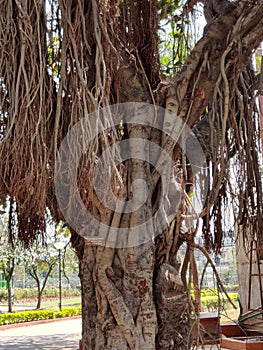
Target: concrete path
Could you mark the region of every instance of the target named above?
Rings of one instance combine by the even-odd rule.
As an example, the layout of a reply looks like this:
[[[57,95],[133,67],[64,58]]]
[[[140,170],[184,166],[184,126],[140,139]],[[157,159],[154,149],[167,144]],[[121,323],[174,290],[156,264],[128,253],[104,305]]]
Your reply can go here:
[[[53,322],[29,326],[20,326],[4,330],[0,328],[0,350],[63,350],[79,350],[79,340],[81,337],[81,318],[77,319],[59,320]],[[195,347],[194,349],[216,350],[221,349],[219,345],[207,345],[204,347]]]
[[[29,326],[17,327],[4,330],[0,330],[0,350],[43,350],[41,349],[50,350],[77,350],[81,336],[81,319],[71,319],[67,320],[59,321],[54,322]]]

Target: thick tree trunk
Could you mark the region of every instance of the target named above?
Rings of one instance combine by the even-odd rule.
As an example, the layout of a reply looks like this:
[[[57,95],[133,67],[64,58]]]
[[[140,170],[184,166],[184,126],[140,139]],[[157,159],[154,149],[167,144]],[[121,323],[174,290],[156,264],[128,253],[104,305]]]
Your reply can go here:
[[[133,249],[129,249],[122,251],[115,251],[110,248],[105,249],[98,247],[92,275],[85,279],[83,272],[89,268],[84,260],[81,264],[83,299],[83,315],[85,324],[89,326],[83,330],[84,349],[138,349],[142,348],[154,349],[156,330],[156,314],[152,294],[152,272],[149,267],[153,258],[153,253],[151,248],[148,246],[139,249],[140,251],[141,264],[138,264],[138,252]],[[84,248],[86,254],[91,255],[89,251],[94,249],[88,246]],[[121,266],[121,260],[126,266]],[[91,308],[90,300],[93,300]]]
[[[221,139],[215,147],[214,184],[201,216],[209,214],[220,193],[227,165],[228,141],[237,141],[240,148],[247,144],[246,153],[250,153],[252,143],[243,142],[244,134],[250,129],[247,123],[239,130],[247,115],[238,120],[239,112],[232,106],[245,104],[242,94],[237,85],[240,73],[248,64],[251,53],[263,39],[263,0],[224,1],[204,0],[208,22],[202,37],[175,78],[158,86],[160,79],[158,59],[158,0],[123,1],[79,0],[51,1],[51,17],[45,15],[45,1],[1,1],[0,19],[2,27],[1,40],[4,49],[0,50],[1,104],[2,109],[0,155],[4,167],[0,168],[1,198],[14,196],[17,203],[19,237],[28,245],[36,233],[44,231],[44,212],[47,204],[57,220],[65,220],[73,230],[83,208],[90,210],[99,223],[97,229],[88,224],[80,229],[96,233],[98,237],[107,225],[109,237],[113,228],[126,228],[128,234],[118,237],[124,246],[110,247],[106,244],[97,245],[91,240],[80,237],[73,242],[79,256],[83,311],[83,345],[85,350],[120,349],[185,349],[189,347],[188,297],[184,293],[185,277],[183,284],[178,274],[176,259],[180,239],[183,209],[176,218],[168,219],[171,202],[169,198],[169,179],[159,186],[158,168],[154,172],[148,161],[152,150],[143,149],[140,142],[130,145],[130,158],[120,166],[124,171],[114,171],[120,175],[123,202],[133,199],[131,186],[138,195],[138,209],[131,214],[109,210],[95,196],[93,171],[105,149],[122,140],[138,139],[156,144],[183,167],[181,180],[188,180],[187,164],[176,141],[166,136],[180,118],[191,128],[208,109],[212,109],[211,127],[220,129]],[[87,129],[66,152],[75,155],[82,141],[103,124],[109,128],[96,135],[86,148],[77,168],[67,172],[61,183],[66,185],[73,174],[78,173],[77,187],[66,187],[62,195],[63,205],[58,209],[59,198],[55,196],[54,182],[59,181],[56,171],[55,159],[62,141],[82,118],[86,118]],[[147,120],[143,119],[145,125],[125,125],[125,114],[117,126],[110,123],[115,116],[107,115],[100,121],[100,111],[93,125],[90,121],[90,114],[112,104],[120,104],[125,102],[140,102],[167,107],[166,115],[157,118],[160,128],[156,131],[149,131]],[[168,206],[162,209],[168,229],[156,238],[160,232],[149,226],[134,235],[131,229],[156,213],[162,185]],[[144,190],[137,180],[143,181],[148,187],[150,195],[142,206]],[[246,182],[251,186],[245,199],[253,200],[255,180]],[[83,202],[80,207],[71,205],[77,191]],[[102,190],[106,197],[111,187],[110,180]],[[116,154],[109,156],[108,169],[114,164]],[[69,217],[61,212],[66,208],[67,214],[74,212],[75,218]],[[221,232],[216,232],[217,239],[221,242]],[[233,107],[231,124],[228,118]],[[140,241],[132,245],[127,244],[136,240]],[[235,90],[236,95],[231,95],[231,89]],[[63,158],[57,157],[58,165]]]
[[[155,240],[130,248],[112,248],[105,246],[95,246],[94,242],[80,238],[74,242],[80,261],[80,276],[82,287],[83,327],[83,350],[122,349],[159,349],[163,350],[174,349],[189,349],[191,340],[189,318],[189,298],[184,292],[184,286],[176,268],[176,253],[179,245],[180,219],[175,224],[174,220],[169,229]],[[174,80],[171,84],[166,85],[160,93],[161,105],[167,107],[167,116],[173,116],[175,122],[178,116],[192,126],[211,102],[219,87],[227,90],[229,81],[233,78],[232,68],[240,71],[247,66],[247,57],[229,54],[232,49],[249,51],[259,43],[257,36],[263,30],[257,25],[252,25],[253,20],[249,8],[243,5],[230,4],[230,11],[209,25],[206,35],[199,42],[186,63],[185,68]],[[101,221],[112,227],[132,227],[132,224],[141,223],[145,217],[154,213],[154,206],[158,204],[158,195],[153,196],[157,186],[156,181],[145,162],[132,160],[126,163],[127,175],[124,183],[127,191],[124,200],[129,200],[130,184],[137,179],[146,180],[151,200],[155,198],[156,203],[147,203],[132,215],[124,214],[119,217],[110,218],[97,206]],[[120,102],[145,102],[152,103],[155,96],[149,93],[149,86],[144,74],[138,69],[140,63],[135,57],[127,59],[125,54],[114,74],[119,84],[117,88]],[[176,153],[176,143],[164,137],[161,141],[160,136],[151,134],[145,127],[127,126],[127,137],[130,141],[131,137],[152,141],[159,145],[169,154]],[[169,133],[171,126],[164,115],[162,130]],[[228,114],[226,93],[223,117],[227,120]],[[130,147],[130,159],[136,158],[136,147]],[[215,189],[211,204],[218,195],[219,185]],[[263,5],[256,10],[263,13]],[[121,239],[129,240],[134,238],[128,236]],[[241,26],[240,16],[245,18]],[[95,229],[92,227],[87,227],[87,231]],[[254,37],[253,43],[250,36]],[[141,232],[145,235],[149,232]]]
[[[83,331],[82,335],[83,341],[83,350],[108,349],[187,349],[190,341],[187,314],[188,298],[183,292],[183,286],[176,269],[167,264],[163,264],[156,270],[154,264],[154,247],[152,243],[145,244],[134,248],[118,249],[98,247],[94,248],[85,241],[83,253],[80,263],[80,274],[82,289],[82,299]],[[184,325],[182,333],[179,328],[174,330],[174,323]],[[159,322],[159,331],[157,336],[157,327]],[[157,318],[156,309],[158,313],[158,323]]]

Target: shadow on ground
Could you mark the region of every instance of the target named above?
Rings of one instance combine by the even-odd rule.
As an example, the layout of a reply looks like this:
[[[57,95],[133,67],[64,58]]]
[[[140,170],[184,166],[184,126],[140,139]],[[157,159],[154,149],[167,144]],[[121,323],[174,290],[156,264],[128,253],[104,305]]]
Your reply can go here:
[[[47,336],[44,335],[40,336],[12,337],[2,337],[0,344],[0,350],[43,350],[41,349],[50,350],[61,350],[59,349],[68,350],[78,350],[78,342],[79,336],[78,339],[74,339],[70,333],[69,335],[63,334],[55,334],[57,335]],[[15,334],[15,329],[14,332]]]

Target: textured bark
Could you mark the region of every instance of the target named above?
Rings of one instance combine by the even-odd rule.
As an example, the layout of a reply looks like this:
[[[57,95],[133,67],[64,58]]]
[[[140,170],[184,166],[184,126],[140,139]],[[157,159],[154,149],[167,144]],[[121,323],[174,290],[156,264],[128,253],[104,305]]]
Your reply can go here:
[[[12,312],[12,277],[7,276],[6,280],[7,282],[8,298],[8,312]]]
[[[243,98],[230,97],[232,88],[237,90],[236,95],[247,89],[239,90],[238,82],[241,71],[246,69],[252,52],[263,39],[263,1],[205,1],[208,22],[202,39],[198,42],[184,65],[174,79],[160,83],[157,39],[158,17],[158,1],[80,0],[52,1],[54,19],[51,33],[47,33],[44,2],[15,0],[0,4],[1,41],[4,45],[0,51],[1,103],[2,107],[0,157],[5,166],[0,171],[0,197],[14,196],[18,207],[18,221],[21,239],[28,245],[38,231],[44,231],[44,209],[48,206],[56,220],[64,220],[55,195],[55,159],[61,142],[80,120],[103,107],[124,102],[140,102],[156,104],[166,108],[165,112],[157,117],[162,133],[145,125],[128,124],[132,119],[132,114],[123,129],[118,126],[97,135],[84,152],[78,168],[66,173],[66,179],[69,183],[73,172],[77,172],[77,183],[83,204],[80,209],[74,205],[77,188],[66,188],[63,200],[68,215],[73,214],[75,222],[82,218],[82,209],[88,209],[99,223],[97,227],[81,227],[88,232],[86,240],[73,232],[72,241],[79,257],[83,313],[83,350],[122,349],[156,349],[161,350],[188,349],[191,340],[189,334],[189,300],[186,294],[186,272],[189,262],[195,267],[192,251],[194,233],[181,228],[190,201],[187,191],[183,192],[184,204],[170,178],[171,169],[165,168],[167,183],[161,184],[159,172],[148,164],[152,149],[142,148],[143,143],[132,143],[133,139],[148,140],[158,145],[184,169],[176,174],[184,187],[191,176],[187,168],[186,159],[176,141],[166,136],[179,118],[192,127],[210,107],[213,111],[213,116],[220,126],[220,144],[215,147],[215,182],[201,216],[208,216],[215,201],[226,197],[222,184],[226,174],[227,130],[231,104],[241,104]],[[95,167],[102,152],[120,139],[129,141],[129,159],[115,172],[123,184],[115,192],[124,202],[133,199],[133,191],[137,192],[139,209],[130,214],[107,209],[97,199],[93,186]],[[132,232],[132,228],[154,215],[159,204],[161,190],[165,192],[166,204],[161,207],[160,224],[167,223],[166,231],[154,238],[151,222],[144,232]],[[97,244],[90,236],[102,237],[103,225],[109,228],[107,233],[110,238],[112,228],[127,228],[127,234],[117,237],[124,247],[108,247],[105,240]],[[100,124],[111,125],[113,116],[101,120],[97,118],[93,124],[87,117],[88,128],[67,151],[74,154],[88,134]],[[248,198],[253,201],[254,189],[261,189],[254,177],[255,168],[250,167],[250,176],[246,177],[250,193],[240,194],[241,205]],[[188,254],[182,267],[183,283],[178,274],[179,268],[176,255],[183,240],[188,242]],[[112,182],[107,180],[108,169],[114,162],[112,157],[101,173],[101,191],[107,198]],[[139,186],[131,187],[137,180],[144,181],[150,193],[145,202]],[[241,148],[243,130],[238,130],[239,120],[233,118],[233,129]],[[52,51],[52,63],[47,66],[48,51]],[[218,231],[216,239],[221,244],[222,232]],[[49,48],[46,42],[47,34],[52,35]],[[248,143],[246,154],[250,154],[252,143]],[[179,207],[176,217],[171,206]],[[141,236],[150,238],[140,244]],[[244,125],[245,132],[251,129],[249,124]],[[222,219],[219,205],[217,219]],[[137,243],[128,249],[126,243]],[[191,7],[198,1],[188,1]]]
[[[80,275],[82,283],[83,331],[83,343],[84,349],[155,349],[156,323],[156,315],[155,306],[153,300],[153,293],[152,286],[154,253],[152,244],[140,246],[139,248],[122,249],[115,250],[111,248],[93,247],[85,243],[80,268]]]
[[[9,262],[9,264],[8,268],[5,268],[3,265],[2,267],[4,274],[5,279],[7,283],[8,299],[8,312],[12,312],[12,288],[13,288],[12,284],[12,280],[14,272],[15,263],[14,258],[11,258]]]
[[[165,262],[159,268],[156,274],[155,291],[155,296],[158,318],[157,349],[188,349],[191,343],[191,336],[189,333],[189,300],[178,272],[175,268]],[[175,322],[179,326],[175,328]]]
[[[180,220],[177,224],[171,223],[171,228],[161,237],[156,240],[155,244],[151,243],[134,248],[120,249],[93,247],[84,242],[84,252],[80,257],[81,265],[80,273],[82,284],[83,306],[83,339],[84,349],[189,349],[191,342],[189,331],[189,300],[177,270],[175,255],[179,245],[178,239]],[[252,11],[263,13],[263,4],[252,10],[243,4],[239,6],[231,3],[227,13],[210,24],[206,29],[207,33],[194,49],[182,71],[171,84],[159,91],[157,99],[163,101],[169,112],[186,120],[192,126],[213,98],[214,90],[222,72],[222,62],[229,67],[225,73],[228,80],[232,73],[230,67],[235,67],[239,70],[245,68],[247,57],[228,54],[238,39],[242,51],[248,52],[260,42],[262,31],[259,24],[253,24]],[[139,73],[131,61],[121,66],[117,72],[120,83],[120,102],[136,101],[151,102],[151,97],[145,77]],[[140,161],[129,161],[129,183],[138,178],[145,179],[151,191],[156,190],[157,179],[150,180],[148,166]],[[119,218],[119,227],[130,225],[141,222],[151,213],[152,208],[149,204],[130,216],[126,214]],[[130,126],[128,130],[129,137],[146,138],[147,129]],[[161,140],[159,135],[154,135],[156,142],[169,152],[174,149],[174,145],[168,145],[165,138]],[[239,27],[240,17],[244,18],[243,26]],[[136,149],[131,149],[131,153],[136,154]],[[232,37],[228,36],[232,29]],[[166,119],[164,118],[164,132]],[[110,219],[104,218],[104,222]]]

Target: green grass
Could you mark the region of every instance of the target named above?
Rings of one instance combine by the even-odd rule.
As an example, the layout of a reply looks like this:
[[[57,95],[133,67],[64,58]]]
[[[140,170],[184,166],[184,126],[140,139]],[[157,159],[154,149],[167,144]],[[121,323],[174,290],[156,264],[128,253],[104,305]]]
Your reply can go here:
[[[43,299],[43,301],[41,303],[41,309],[49,309],[58,310],[59,308],[59,299],[57,298],[50,298],[47,300],[48,299]],[[81,304],[81,297],[70,297],[68,298],[63,298],[62,301],[62,307],[79,307]],[[21,303],[16,303],[15,301],[15,305],[34,306],[36,306],[37,302],[38,301],[29,301],[31,302]]]

